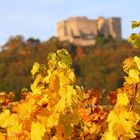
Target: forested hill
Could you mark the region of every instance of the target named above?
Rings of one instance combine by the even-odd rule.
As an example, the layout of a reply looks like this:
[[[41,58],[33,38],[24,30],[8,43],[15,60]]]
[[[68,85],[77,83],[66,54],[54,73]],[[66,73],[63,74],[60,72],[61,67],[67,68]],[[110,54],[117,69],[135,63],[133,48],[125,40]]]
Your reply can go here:
[[[32,81],[32,78],[30,73],[33,63],[36,61],[40,63],[46,63],[48,53],[56,51],[57,49],[64,48],[68,50],[72,56],[73,60],[73,64],[77,78],[77,83],[82,86],[86,89],[94,88],[103,90],[104,89],[109,90],[113,90],[121,86],[123,82],[123,77],[122,64],[125,58],[136,55],[140,56],[140,50],[133,48],[126,40],[116,41],[110,39],[106,39],[103,37],[98,37],[96,45],[94,46],[81,47],[75,46],[67,42],[63,43],[58,40],[57,38],[53,37],[46,41],[42,42],[38,39],[30,38],[26,40],[21,36],[15,36],[17,37],[10,38],[4,46],[3,45],[2,50],[0,53],[0,91],[8,91],[6,92],[13,91],[18,94],[22,88],[27,87],[30,91],[30,85]]]

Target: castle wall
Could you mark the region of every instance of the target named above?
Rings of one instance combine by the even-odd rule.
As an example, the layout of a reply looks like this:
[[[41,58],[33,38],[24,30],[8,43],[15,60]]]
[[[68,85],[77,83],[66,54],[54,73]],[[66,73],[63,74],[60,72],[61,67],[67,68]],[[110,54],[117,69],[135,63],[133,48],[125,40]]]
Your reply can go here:
[[[62,21],[57,24],[57,34],[58,38],[62,41],[68,41],[77,45],[77,44],[82,45],[91,45],[95,44],[95,37],[99,36],[97,35],[102,35],[106,37],[108,37],[110,36],[115,39],[121,39],[121,19],[119,18],[112,18],[106,19],[102,17],[100,17],[96,20],[90,20],[86,17],[72,17],[67,20]]]
[[[110,36],[109,35],[109,28],[108,19],[102,18],[104,17],[99,17],[97,20],[97,21],[98,35],[102,35],[106,37]]]

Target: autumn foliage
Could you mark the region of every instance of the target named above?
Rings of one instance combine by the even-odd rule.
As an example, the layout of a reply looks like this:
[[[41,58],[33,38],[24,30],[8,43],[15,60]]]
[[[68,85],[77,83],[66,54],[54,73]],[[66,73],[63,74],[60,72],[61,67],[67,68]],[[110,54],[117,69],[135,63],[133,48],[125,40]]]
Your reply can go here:
[[[22,96],[21,100],[17,101],[14,100],[15,96],[13,92],[7,94],[4,92],[0,94],[1,113],[0,114],[0,140],[72,140],[70,139],[79,140],[119,140],[140,139],[139,135],[140,131],[140,117],[139,113],[140,93],[140,58],[136,56],[131,58],[126,59],[123,64],[123,68],[125,73],[125,81],[123,87],[109,93],[108,96],[109,104],[107,105],[102,104],[103,92],[98,90],[93,89],[89,90],[85,93],[84,89],[76,84],[76,79],[72,65],[72,61],[70,56],[68,52],[64,49],[60,49],[55,53],[49,53],[46,64],[40,64],[35,62],[31,71],[33,82],[31,85],[31,91],[23,89],[21,94]]]

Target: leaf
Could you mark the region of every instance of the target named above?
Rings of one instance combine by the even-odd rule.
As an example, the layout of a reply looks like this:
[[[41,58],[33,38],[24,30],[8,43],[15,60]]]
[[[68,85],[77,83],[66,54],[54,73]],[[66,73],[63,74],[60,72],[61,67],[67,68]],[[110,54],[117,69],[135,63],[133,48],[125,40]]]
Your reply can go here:
[[[68,72],[68,76],[71,82],[71,84],[74,84],[76,80],[76,78],[73,70],[71,70]]]
[[[48,96],[46,95],[42,95],[41,99],[37,102],[38,105],[43,106],[48,104]]]
[[[41,74],[38,74],[33,83],[32,85],[31,83],[31,89],[33,92],[33,94],[39,94],[40,93],[40,89],[44,87],[43,85],[38,86],[38,84],[42,82],[42,78]]]
[[[140,82],[139,74],[140,74],[138,70],[132,69],[130,69],[128,75],[128,77],[125,77],[125,80],[129,83],[127,84],[132,84]]]
[[[129,36],[128,41],[129,42],[136,48],[139,48],[140,46],[140,34],[133,33]]]
[[[49,60],[54,59],[55,61],[56,57],[56,53],[53,52],[48,54],[48,58],[47,59]]]
[[[6,109],[7,110],[3,110],[5,111],[1,113],[0,116],[0,127],[5,128],[9,125],[9,123],[10,111]]]
[[[115,110],[113,111],[111,111],[109,115],[107,120],[109,123],[108,129],[109,131],[105,134],[109,134],[117,138],[123,137],[127,137],[127,139],[130,138],[130,139],[134,139],[136,137],[135,132],[133,128],[137,123],[139,120],[139,116],[133,112],[127,112],[127,110],[126,110],[119,112],[119,109],[118,112],[115,112]],[[107,138],[109,136],[106,136],[106,140]],[[135,115],[135,117],[132,116]]]
[[[16,135],[22,132],[22,124],[19,124],[17,119],[15,124],[13,124],[7,128],[7,133],[9,137],[11,136],[18,136]],[[15,122],[15,121],[14,120],[14,122]],[[10,139],[11,138],[9,138],[9,139]]]
[[[137,64],[138,70],[140,70],[140,58],[136,56],[134,58],[135,63]]]
[[[140,22],[134,21],[130,22],[132,23],[132,28],[135,28],[140,27]]]
[[[74,86],[67,86],[67,91],[66,96],[67,94],[66,98],[66,102],[67,106],[69,106],[73,105],[73,104],[78,102],[78,97],[76,93],[76,90],[72,87]]]
[[[67,65],[64,63],[60,61],[59,63],[58,61],[58,66],[63,69],[67,69]]]
[[[69,68],[72,64],[72,60],[71,57],[68,52],[67,50],[63,49],[59,50],[58,49],[57,54],[58,59],[61,63],[61,61],[67,65]]]
[[[48,127],[52,127],[57,125],[59,121],[59,115],[61,114],[57,113],[55,113],[55,112],[51,114],[47,119],[46,127],[47,126]]]
[[[66,105],[65,98],[61,98],[57,104],[55,105],[54,110],[55,112],[59,112],[60,113],[64,112],[64,111],[66,107]]]
[[[40,122],[32,122],[31,129],[31,133],[30,131],[31,136],[31,140],[43,140],[43,137],[46,130],[44,125],[39,123]]]
[[[135,67],[134,59],[131,57],[130,57],[126,59],[125,60],[123,63],[123,68],[124,72],[128,73],[130,69],[136,68]]]
[[[65,86],[70,84],[71,82],[68,76],[67,74],[66,76],[66,73],[59,71],[61,72],[58,71],[59,80],[60,82],[60,86]]]
[[[30,97],[28,100],[26,100],[23,102],[17,105],[17,109],[18,117],[20,117],[21,120],[26,119],[27,119],[27,120],[31,118],[32,113],[33,113],[37,110],[37,106],[38,107],[36,103],[37,99],[34,99],[34,95],[33,94],[31,99]]]
[[[119,139],[115,136],[109,131],[110,132],[106,132],[102,135],[104,136],[100,139],[103,140],[117,140]]]
[[[57,66],[57,60],[56,53],[50,53],[48,56],[47,61],[48,59],[48,67],[50,71],[53,71],[56,66]]]
[[[117,95],[117,99],[116,106],[127,106],[129,103],[129,99],[126,93],[118,93]]]
[[[39,63],[35,62],[31,71],[32,75],[35,75],[36,72],[38,72],[40,66]]]
[[[51,91],[58,92],[60,87],[59,78],[57,75],[52,74],[50,77],[49,86],[49,88]]]

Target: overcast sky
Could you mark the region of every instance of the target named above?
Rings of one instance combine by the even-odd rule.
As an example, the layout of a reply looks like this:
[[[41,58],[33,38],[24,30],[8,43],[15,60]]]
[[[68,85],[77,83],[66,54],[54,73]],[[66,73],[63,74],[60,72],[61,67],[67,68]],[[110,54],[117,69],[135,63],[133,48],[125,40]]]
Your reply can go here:
[[[10,36],[23,35],[26,39],[30,37],[38,38],[41,40],[46,40],[50,37],[55,36],[56,32],[56,23],[61,20],[66,19],[72,16],[86,16],[91,19],[95,19],[99,17],[99,16],[103,16],[107,18],[110,17],[121,17],[122,19],[122,32],[123,38],[127,38],[132,31],[133,31],[130,27],[130,22],[133,20],[139,20],[140,22],[140,0],[1,0],[0,3],[0,45],[4,44],[8,39]]]

